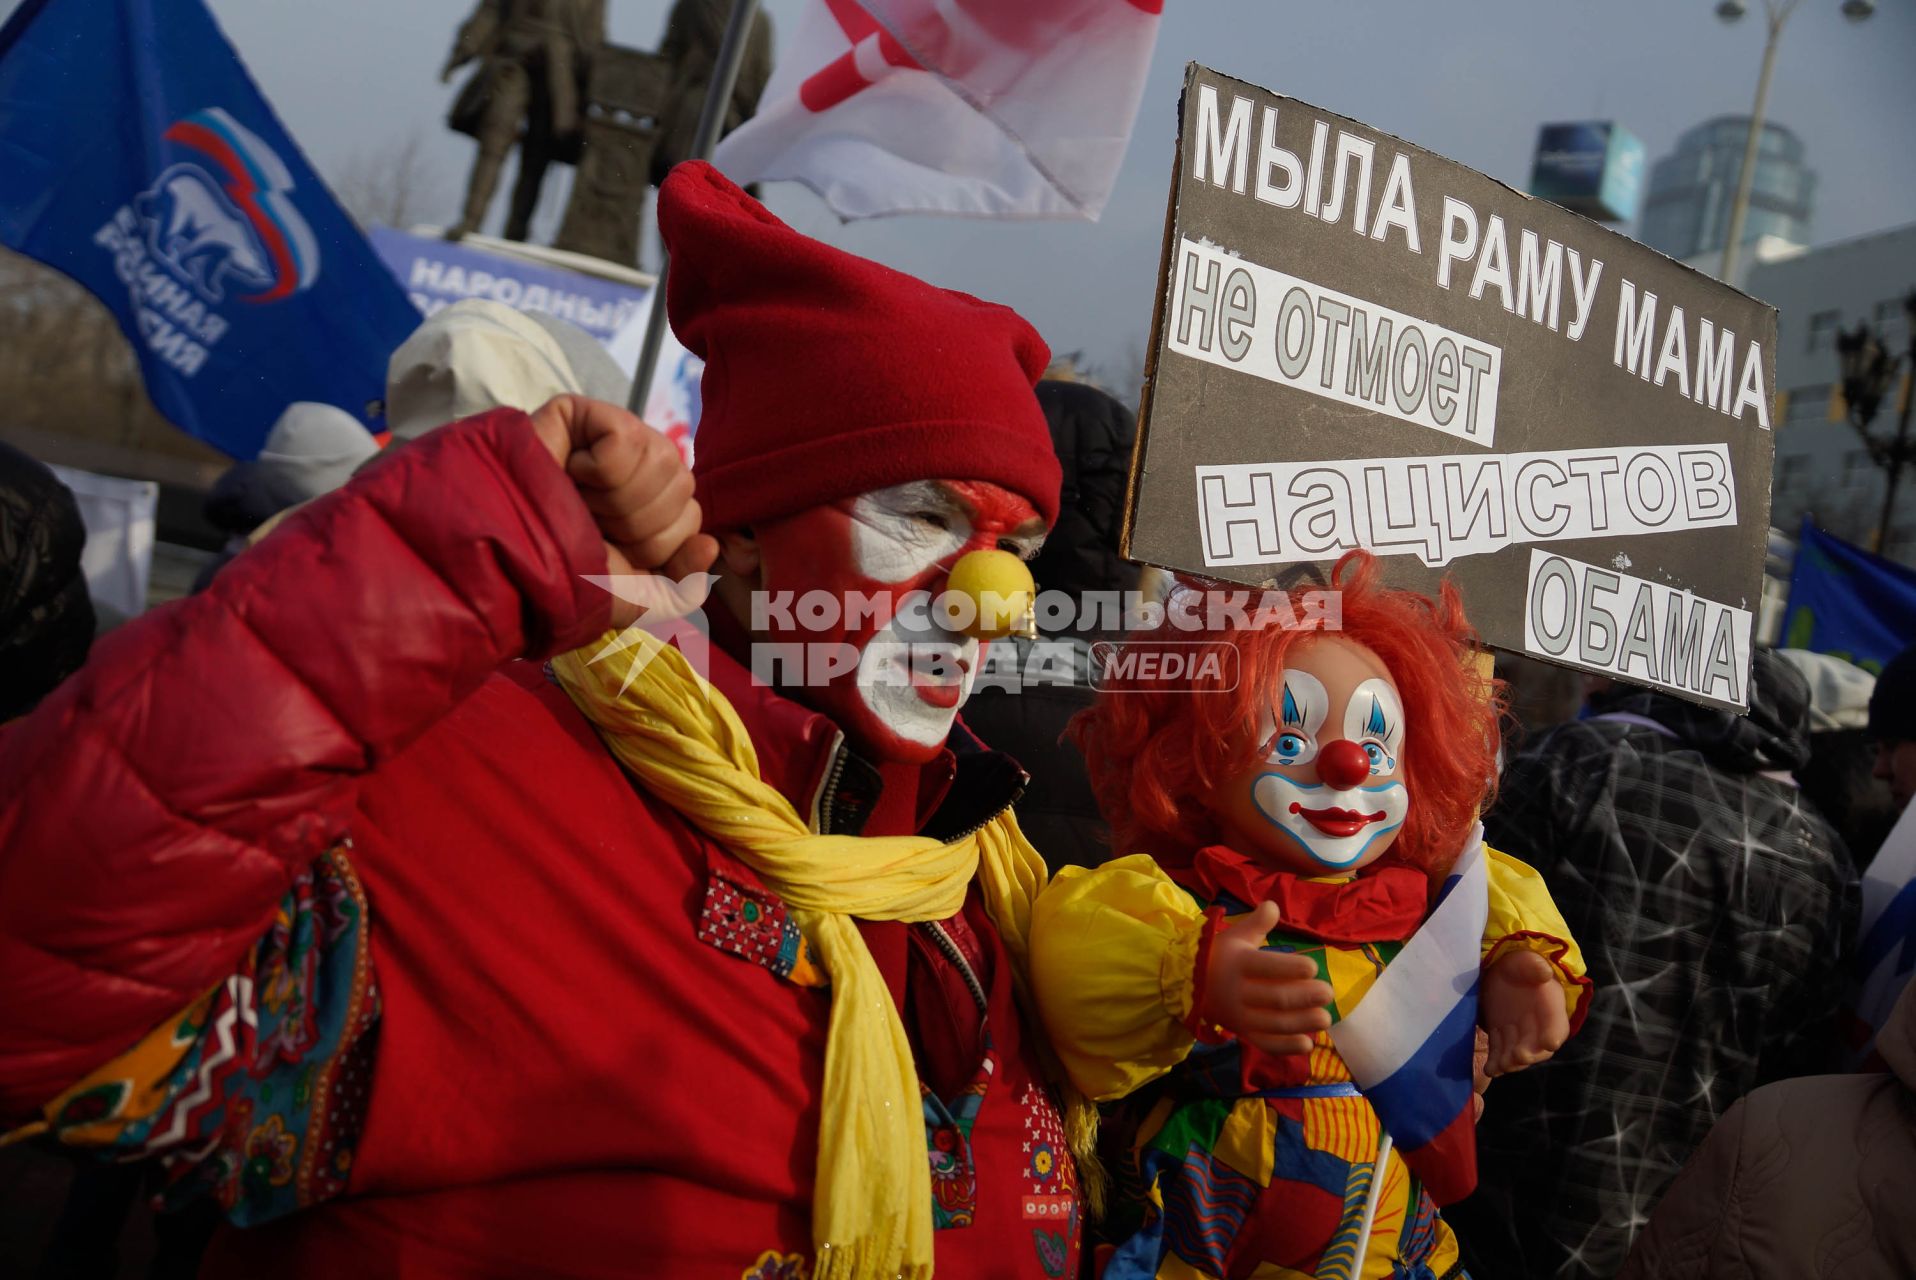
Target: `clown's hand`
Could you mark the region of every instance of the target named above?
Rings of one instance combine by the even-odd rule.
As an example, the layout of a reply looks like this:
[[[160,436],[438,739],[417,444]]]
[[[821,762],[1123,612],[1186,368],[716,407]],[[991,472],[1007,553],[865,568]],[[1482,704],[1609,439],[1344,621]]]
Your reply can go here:
[[[1267,900],[1254,911],[1218,933],[1211,948],[1201,1017],[1230,1031],[1242,1041],[1272,1055],[1303,1054],[1312,1050],[1314,1034],[1330,1027],[1329,1005],[1334,994],[1329,984],[1317,978],[1317,964],[1306,956],[1265,950],[1266,937],[1279,921],[1279,907]]]
[[[658,573],[678,584],[697,579],[714,563],[719,549],[714,538],[701,532],[702,513],[693,495],[693,479],[674,443],[623,408],[567,394],[553,399],[531,415],[533,426],[556,462],[563,467],[595,522],[606,547],[608,577]],[[614,592],[613,624],[630,624],[644,609],[628,592]]]
[[[1514,950],[1499,958],[1483,975],[1480,992],[1479,1018],[1489,1036],[1490,1050],[1485,1072],[1492,1077],[1508,1074],[1548,1059],[1569,1037],[1569,1021],[1562,992],[1550,962],[1532,950]]]

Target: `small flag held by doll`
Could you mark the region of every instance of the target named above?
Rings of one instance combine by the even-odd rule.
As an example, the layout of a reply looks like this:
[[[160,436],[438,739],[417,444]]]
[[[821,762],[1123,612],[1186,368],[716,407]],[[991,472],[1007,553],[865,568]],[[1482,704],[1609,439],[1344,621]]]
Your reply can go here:
[[[1357,1086],[1371,1104],[1401,1157],[1440,1207],[1461,1199],[1474,1189],[1477,1175],[1472,1098],[1472,1068],[1482,944],[1488,913],[1488,877],[1480,825],[1474,828],[1442,889],[1437,906],[1355,1008],[1329,1031]]]

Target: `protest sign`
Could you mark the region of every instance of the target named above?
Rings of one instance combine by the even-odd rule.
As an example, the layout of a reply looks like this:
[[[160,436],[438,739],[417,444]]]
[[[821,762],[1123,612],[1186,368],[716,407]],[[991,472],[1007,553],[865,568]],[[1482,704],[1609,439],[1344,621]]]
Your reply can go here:
[[[1745,708],[1753,616],[1762,595],[1772,456],[1774,310],[1594,223],[1362,124],[1191,64],[1187,74],[1149,365],[1125,531],[1125,553],[1147,563],[1252,585],[1322,574],[1343,551],[1363,546],[1379,554],[1393,584],[1433,594],[1446,574],[1463,590],[1473,620],[1489,644],[1717,705]]]

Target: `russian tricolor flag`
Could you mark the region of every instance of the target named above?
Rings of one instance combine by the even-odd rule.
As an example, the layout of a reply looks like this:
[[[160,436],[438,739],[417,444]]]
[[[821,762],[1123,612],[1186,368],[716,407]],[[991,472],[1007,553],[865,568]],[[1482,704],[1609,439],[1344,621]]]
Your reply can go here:
[[[1856,984],[1848,1014],[1853,1069],[1867,1071],[1887,1069],[1875,1049],[1875,1038],[1916,972],[1916,803],[1905,810],[1863,876],[1861,886],[1862,908],[1853,963]]]
[[[1459,1201],[1475,1188],[1477,1175],[1472,1090],[1472,1071],[1482,940],[1488,914],[1488,876],[1480,826],[1474,828],[1431,914],[1355,1008],[1330,1030],[1333,1042],[1396,1149],[1439,1206]]]

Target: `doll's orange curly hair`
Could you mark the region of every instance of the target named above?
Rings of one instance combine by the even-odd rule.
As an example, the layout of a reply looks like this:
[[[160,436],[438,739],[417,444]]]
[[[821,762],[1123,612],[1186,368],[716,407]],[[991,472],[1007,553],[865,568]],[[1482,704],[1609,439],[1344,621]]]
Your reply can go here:
[[[1436,599],[1380,585],[1380,567],[1371,553],[1353,550],[1336,563],[1329,586],[1341,597],[1341,618],[1335,631],[1304,607],[1301,592],[1293,592],[1289,627],[1274,618],[1242,628],[1221,620],[1196,630],[1177,629],[1167,620],[1154,630],[1134,632],[1130,641],[1169,640],[1237,650],[1218,665],[1225,682],[1236,671],[1235,687],[1107,686],[1093,707],[1073,719],[1069,732],[1084,753],[1100,807],[1112,825],[1115,854],[1146,852],[1172,863],[1220,837],[1202,798],[1224,780],[1252,766],[1259,757],[1258,714],[1267,709],[1292,647],[1323,634],[1339,634],[1372,650],[1389,670],[1402,698],[1406,728],[1401,775],[1410,795],[1409,813],[1387,860],[1417,867],[1437,881],[1447,871],[1480,810],[1494,794],[1501,686],[1480,676],[1470,659],[1480,642],[1465,617],[1460,595],[1447,580]],[[1203,590],[1215,584],[1185,578],[1183,585]]]

